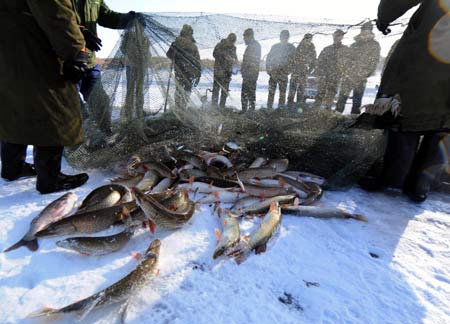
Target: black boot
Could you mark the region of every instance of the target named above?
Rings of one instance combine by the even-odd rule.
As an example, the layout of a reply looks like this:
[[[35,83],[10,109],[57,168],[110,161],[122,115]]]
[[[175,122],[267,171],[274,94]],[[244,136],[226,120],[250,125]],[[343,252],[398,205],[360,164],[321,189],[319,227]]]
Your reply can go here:
[[[84,173],[72,176],[63,174],[60,172],[63,147],[35,147],[34,154],[34,158],[37,175],[37,181],[36,188],[41,194],[45,194],[73,189],[83,185],[89,179],[88,175]]]
[[[420,203],[426,200],[433,184],[434,184],[440,180],[448,164],[448,159],[447,152],[449,152],[450,146],[450,133],[442,133],[426,134],[424,137],[420,145],[420,149],[415,158],[411,170],[405,183],[404,191],[412,201]]]
[[[2,164],[1,177],[8,181],[13,181],[23,177],[29,177],[36,176],[36,172],[33,165],[25,162],[27,145],[2,142],[1,145],[1,158]]]

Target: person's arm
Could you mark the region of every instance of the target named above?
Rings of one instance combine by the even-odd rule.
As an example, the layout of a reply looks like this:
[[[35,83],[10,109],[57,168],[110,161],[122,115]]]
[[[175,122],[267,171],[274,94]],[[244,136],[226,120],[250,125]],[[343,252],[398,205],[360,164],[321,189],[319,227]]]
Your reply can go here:
[[[59,1],[49,0],[43,0],[37,1],[31,0],[27,0],[30,11],[39,26],[44,32],[57,56],[66,61],[74,59],[85,47],[85,43],[84,38],[77,23],[75,14],[70,0],[63,0]]]
[[[102,1],[100,7],[99,15],[97,23],[101,26],[106,28],[115,29],[125,29],[129,23],[135,16],[135,12],[123,13],[119,13],[112,10]]]
[[[175,43],[172,43],[169,49],[166,54],[167,57],[172,61],[174,61],[176,51],[175,47]]]
[[[400,17],[404,14],[410,9],[422,2],[422,0],[381,0],[378,9],[378,20],[384,24],[388,25]]]

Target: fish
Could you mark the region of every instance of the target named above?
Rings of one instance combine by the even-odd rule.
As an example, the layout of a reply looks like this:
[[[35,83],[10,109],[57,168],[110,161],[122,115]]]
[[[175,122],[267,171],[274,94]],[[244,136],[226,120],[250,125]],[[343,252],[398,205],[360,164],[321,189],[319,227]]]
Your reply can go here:
[[[189,183],[179,184],[177,188],[182,190],[185,189],[198,193],[212,193],[214,192],[223,190],[228,191],[239,190],[239,188],[234,187],[226,188],[222,188],[218,187],[202,182],[192,182],[194,183]]]
[[[267,158],[259,157],[257,158],[256,158],[248,168],[251,169],[256,168],[260,168],[267,163]]]
[[[136,186],[139,190],[144,191],[144,192],[149,191],[158,183],[159,177],[158,173],[154,170],[150,170],[145,173],[143,178],[142,179]]]
[[[173,183],[174,182],[173,179],[169,178],[163,178],[158,184],[152,188],[151,193],[160,193],[165,191],[170,188],[170,187]]]
[[[126,187],[122,185],[116,184],[112,184],[108,185],[102,186],[92,191],[83,201],[80,207],[78,208],[77,213],[92,211],[105,208],[111,207],[117,204],[124,203],[132,201],[132,196],[130,190]]]
[[[141,173],[144,173],[151,170],[157,172],[161,177],[174,179],[177,177],[167,166],[162,163],[155,161],[145,161],[140,163],[137,167],[138,171],[139,169]]]
[[[281,209],[278,203],[274,202],[270,207],[270,209],[264,217],[259,225],[256,229],[252,231],[247,239],[241,239],[239,247],[234,251],[230,255],[236,258],[237,263],[241,263],[253,250],[257,255],[266,251],[268,241],[272,238],[277,230],[281,226],[282,216]]]
[[[146,195],[138,189],[135,189],[135,194],[136,202],[144,212],[148,219],[152,221],[157,226],[171,230],[180,228],[186,224],[192,217],[195,210],[195,204],[189,199],[185,193],[181,192],[176,193],[173,197],[161,202],[158,201],[150,195]]]
[[[134,187],[142,180],[144,175],[142,174],[137,174],[133,176],[123,176],[110,179],[110,182],[114,184],[122,185],[130,188],[133,187]]]
[[[241,180],[245,181],[252,178],[264,179],[265,178],[272,178],[276,176],[277,172],[275,168],[253,168],[244,170],[238,172],[238,176]]]
[[[75,205],[78,197],[73,193],[69,192],[52,202],[39,213],[31,222],[28,232],[16,243],[3,251],[6,253],[19,248],[25,246],[31,251],[35,251],[39,248],[38,241],[35,235],[39,232],[46,229],[52,224],[64,218],[71,212]]]
[[[197,182],[202,182],[215,186],[222,188],[226,188],[235,187],[239,186],[238,182],[231,180],[224,179],[222,178],[212,177],[206,176],[208,177],[196,177],[195,180]]]
[[[216,259],[221,256],[227,251],[233,248],[239,244],[240,238],[240,231],[239,224],[237,218],[233,215],[231,211],[227,210],[224,213],[225,215],[221,217],[221,222],[223,230],[220,236],[218,244],[213,254],[213,259]]]
[[[96,256],[100,256],[108,254],[117,251],[121,249],[128,243],[135,232],[137,226],[130,226],[123,231],[117,234],[108,236],[98,237],[75,237],[55,242],[57,246],[63,248],[73,250],[83,255]]]
[[[181,181],[189,181],[190,178],[194,177],[194,179],[203,177],[207,177],[207,173],[203,171],[195,169],[192,169],[188,170],[184,170],[178,173]]]
[[[127,302],[133,296],[137,294],[139,290],[147,284],[149,280],[156,276],[158,272],[158,264],[161,244],[161,240],[155,239],[150,245],[143,256],[139,265],[130,273],[119,281],[104,289],[96,293],[91,296],[59,309],[46,308],[41,312],[28,315],[27,318],[34,318],[48,316],[62,315],[75,312],[79,314],[83,318],[94,309],[107,305]]]
[[[203,204],[222,203],[234,203],[238,200],[240,199],[249,196],[246,193],[230,191],[223,190],[221,191],[217,191],[210,194],[206,195],[195,202]]]
[[[313,189],[308,185],[300,180],[295,179],[289,176],[281,174],[277,174],[275,177],[279,182],[291,187],[297,194],[299,198],[306,198],[311,196],[312,194]]]
[[[283,214],[293,215],[303,217],[309,217],[327,219],[335,218],[342,219],[354,219],[360,221],[367,222],[368,220],[364,216],[357,214],[350,213],[342,209],[338,208],[324,208],[312,206],[302,206],[290,206],[281,208]]]
[[[285,172],[288,168],[289,164],[289,160],[287,159],[272,159],[268,161],[266,167],[270,168],[274,168],[277,172]]]
[[[279,196],[286,195],[294,193],[294,191],[291,187],[283,188],[285,187],[275,186],[267,186],[257,185],[245,182],[243,185],[245,189],[245,193],[249,194],[250,195],[259,197],[264,198]]]
[[[296,179],[296,180],[300,180],[304,182],[313,182],[317,184],[322,187],[323,187],[327,186],[327,182],[326,179],[320,176],[312,174],[307,172],[291,171],[286,171],[282,174],[290,176]]]
[[[93,233],[108,229],[111,226],[118,222],[123,222],[130,212],[137,207],[134,201],[111,207],[73,215],[62,219],[52,224],[45,229],[36,233],[36,237],[58,236],[75,234],[76,233]]]
[[[142,161],[141,157],[138,155],[132,155],[128,161],[127,162],[127,170],[129,175],[131,176],[135,176],[139,173],[137,169],[138,166]]]
[[[305,206],[314,204],[316,202],[321,199],[321,198],[323,194],[323,189],[317,184],[313,182],[304,182],[310,189],[310,191],[308,197],[302,202],[300,204]]]
[[[275,202],[282,204],[292,203],[296,198],[295,193],[290,195],[278,196],[266,199],[258,202],[251,205],[240,208],[235,208],[234,205],[232,209],[235,214],[242,216],[245,215],[252,215],[266,213],[269,209],[271,205]]]
[[[233,165],[230,160],[226,157],[222,155],[214,153],[204,155],[203,158],[208,166],[217,166],[220,168],[232,168]]]
[[[201,158],[194,154],[189,152],[183,151],[177,151],[173,154],[177,160],[180,160],[188,163],[192,165],[196,168],[200,170],[204,170],[205,168],[205,163]]]

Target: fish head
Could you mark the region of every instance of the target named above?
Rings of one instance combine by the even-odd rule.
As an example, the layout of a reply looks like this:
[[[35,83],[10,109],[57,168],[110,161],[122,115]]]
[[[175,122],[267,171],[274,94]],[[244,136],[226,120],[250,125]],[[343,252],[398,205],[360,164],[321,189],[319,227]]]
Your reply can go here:
[[[159,239],[155,239],[150,245],[146,252],[146,255],[154,254],[155,255],[159,255],[161,245],[161,241]]]
[[[71,192],[67,193],[62,197],[65,199],[66,199],[68,204],[74,204],[76,203],[78,199],[77,195]]]

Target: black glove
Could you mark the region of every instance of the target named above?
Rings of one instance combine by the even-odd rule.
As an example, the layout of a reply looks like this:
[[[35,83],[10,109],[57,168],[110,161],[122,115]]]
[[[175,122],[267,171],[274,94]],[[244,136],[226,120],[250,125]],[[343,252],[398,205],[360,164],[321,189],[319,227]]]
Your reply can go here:
[[[389,27],[389,23],[384,23],[379,19],[377,19],[376,22],[377,29],[385,35],[389,35],[387,34],[391,33],[391,29]]]
[[[87,28],[81,27],[81,31],[84,37],[86,44],[86,46],[89,50],[94,51],[96,52],[100,50],[102,46],[102,42],[100,38],[99,38],[93,33],[89,30]]]
[[[86,75],[87,71],[87,63],[89,59],[89,56],[87,52],[82,50],[78,53],[76,57],[70,60],[64,62],[63,69],[63,74],[65,79],[72,82],[77,83]]]

